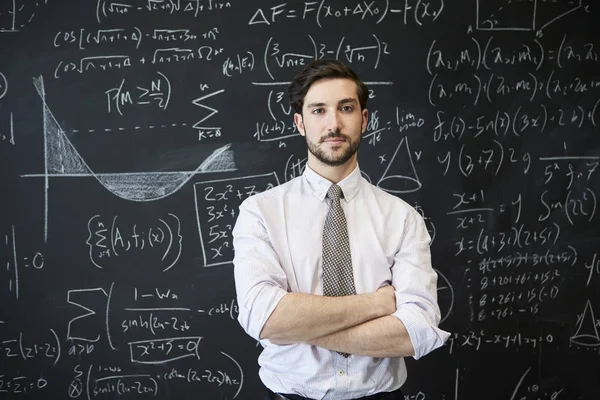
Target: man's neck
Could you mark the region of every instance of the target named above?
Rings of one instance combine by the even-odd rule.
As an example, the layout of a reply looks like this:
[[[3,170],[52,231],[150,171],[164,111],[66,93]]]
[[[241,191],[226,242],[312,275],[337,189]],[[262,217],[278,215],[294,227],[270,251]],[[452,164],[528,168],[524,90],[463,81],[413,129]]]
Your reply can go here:
[[[321,176],[336,184],[345,178],[356,168],[357,162],[356,155],[342,165],[336,166],[329,166],[323,163],[315,158],[309,154],[308,161],[308,166],[314,171]]]

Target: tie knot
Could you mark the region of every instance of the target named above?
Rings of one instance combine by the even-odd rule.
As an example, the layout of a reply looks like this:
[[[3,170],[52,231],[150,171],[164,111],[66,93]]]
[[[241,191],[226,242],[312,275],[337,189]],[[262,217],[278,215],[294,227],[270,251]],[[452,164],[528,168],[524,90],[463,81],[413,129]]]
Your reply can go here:
[[[343,192],[341,188],[341,187],[336,184],[332,184],[328,190],[327,195],[328,198],[332,201],[339,202],[339,198],[343,198]]]

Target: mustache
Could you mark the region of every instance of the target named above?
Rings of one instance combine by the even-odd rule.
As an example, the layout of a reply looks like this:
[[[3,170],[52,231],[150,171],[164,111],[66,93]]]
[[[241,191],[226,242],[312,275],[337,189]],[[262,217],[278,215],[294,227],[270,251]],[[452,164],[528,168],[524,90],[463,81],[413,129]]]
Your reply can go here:
[[[340,138],[341,138],[347,141],[349,140],[348,136],[345,136],[347,135],[341,133],[339,130],[334,132],[332,131],[330,132],[325,136],[320,139],[320,143],[322,143],[326,141],[327,139]]]

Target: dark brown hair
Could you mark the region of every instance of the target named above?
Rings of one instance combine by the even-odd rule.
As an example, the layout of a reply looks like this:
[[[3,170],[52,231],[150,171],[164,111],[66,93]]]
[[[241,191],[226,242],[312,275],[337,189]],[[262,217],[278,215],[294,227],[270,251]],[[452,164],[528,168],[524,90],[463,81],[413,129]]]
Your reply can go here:
[[[355,82],[357,86],[357,94],[361,109],[365,109],[367,105],[368,95],[368,90],[366,86],[360,79],[357,74],[343,63],[336,60],[315,60],[303,68],[293,79],[288,88],[288,93],[290,104],[294,112],[301,114],[305,96],[313,83],[323,79],[332,79],[336,78],[349,79]]]

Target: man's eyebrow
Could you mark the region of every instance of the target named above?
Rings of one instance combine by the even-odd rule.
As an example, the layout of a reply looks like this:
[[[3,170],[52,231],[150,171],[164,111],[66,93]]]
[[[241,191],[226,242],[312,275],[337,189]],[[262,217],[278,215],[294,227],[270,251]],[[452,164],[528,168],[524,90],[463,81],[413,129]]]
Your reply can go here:
[[[343,99],[338,102],[338,105],[345,104],[358,104],[358,101],[354,98],[345,98],[347,99]],[[314,103],[309,103],[305,106],[308,108],[318,107],[322,107],[326,105],[326,103],[320,102],[312,102]]]
[[[339,105],[343,104],[347,104],[351,103],[356,104],[359,102],[354,98],[345,98],[347,99],[343,99],[338,102]]]

